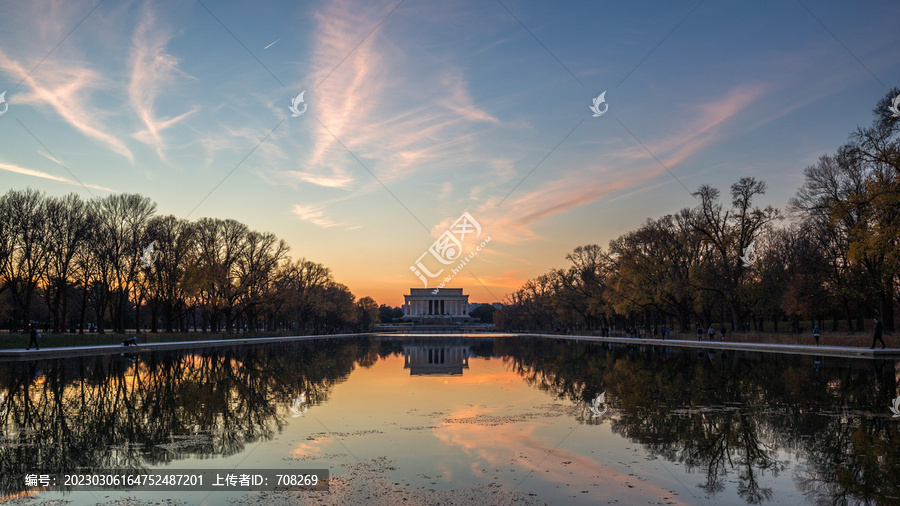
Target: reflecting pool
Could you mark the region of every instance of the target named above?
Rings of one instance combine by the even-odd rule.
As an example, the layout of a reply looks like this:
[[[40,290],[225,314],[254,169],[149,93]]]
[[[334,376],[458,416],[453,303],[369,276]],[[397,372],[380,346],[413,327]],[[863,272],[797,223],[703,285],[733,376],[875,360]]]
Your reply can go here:
[[[148,504],[170,499],[182,504],[604,504],[900,503],[900,417],[892,417],[891,406],[898,393],[900,364],[894,361],[748,353],[580,342],[532,337],[363,336],[261,345],[50,360],[0,362],[0,502],[30,504],[65,501],[71,504]],[[282,470],[329,469],[329,491],[259,492],[234,491],[138,492],[125,490],[49,491],[25,483],[26,474],[84,472],[98,469],[161,471],[169,469]]]

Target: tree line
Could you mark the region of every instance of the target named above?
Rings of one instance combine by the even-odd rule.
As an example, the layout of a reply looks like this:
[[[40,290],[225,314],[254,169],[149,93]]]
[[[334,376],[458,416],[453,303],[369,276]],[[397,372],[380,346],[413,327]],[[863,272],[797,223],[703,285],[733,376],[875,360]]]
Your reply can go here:
[[[333,386],[346,380],[355,368],[376,362],[379,351],[366,338],[348,339],[320,339],[255,347],[244,346],[197,350],[190,353],[164,352],[136,355],[112,355],[79,357],[72,359],[0,363],[0,412],[0,494],[14,494],[26,489],[22,476],[37,471],[53,474],[89,469],[116,469],[147,472],[150,467],[175,464],[184,459],[205,459],[235,455],[273,439],[289,424],[291,400],[303,392],[307,410],[328,401]],[[311,439],[319,428],[307,426],[306,433]]]
[[[680,465],[700,478],[698,488],[714,499],[734,482],[738,496],[751,505],[772,501],[774,492],[769,485],[782,472],[789,472],[798,491],[814,504],[885,504],[900,491],[900,453],[894,449],[899,427],[887,415],[898,385],[893,362],[786,355],[763,355],[745,352],[714,352],[650,346],[618,345],[514,337],[495,339],[494,356],[501,356],[509,370],[521,376],[527,385],[579,406],[575,419],[584,424],[609,424],[613,432],[643,446],[651,455]],[[589,408],[592,399],[603,391],[611,411],[605,418],[594,418]],[[788,468],[784,455],[791,455],[795,463]]]
[[[346,286],[335,281],[327,266],[302,258],[294,260],[288,256],[289,246],[270,232],[259,232],[234,219],[202,218],[195,221],[157,214],[157,204],[139,194],[115,194],[86,200],[74,193],[56,198],[30,189],[9,191],[0,198],[0,313],[11,331],[27,327],[35,318],[43,318],[55,333],[77,328],[81,334],[94,321],[98,331],[149,327],[151,332],[196,329],[213,332],[243,330],[284,330],[315,333],[367,329],[378,321],[378,305],[370,296],[357,300]]]
[[[769,321],[777,332],[786,320],[792,331],[799,331],[801,322],[810,320],[824,329],[862,331],[866,319],[878,317],[888,331],[894,330],[900,282],[900,121],[889,109],[900,88],[894,88],[876,104],[872,124],[852,131],[846,143],[804,170],[804,181],[784,210],[753,203],[767,191],[766,182],[745,176],[730,186],[730,202],[723,202],[721,191],[706,184],[693,193],[698,205],[655,219],[648,219],[642,226],[613,240],[606,250],[595,244],[580,246],[566,256],[568,267],[553,270],[527,282],[506,298],[504,308],[495,314],[495,323],[503,328],[521,330],[634,328],[666,325],[686,332],[698,323],[706,327],[716,323],[743,330],[745,326],[760,330]]]

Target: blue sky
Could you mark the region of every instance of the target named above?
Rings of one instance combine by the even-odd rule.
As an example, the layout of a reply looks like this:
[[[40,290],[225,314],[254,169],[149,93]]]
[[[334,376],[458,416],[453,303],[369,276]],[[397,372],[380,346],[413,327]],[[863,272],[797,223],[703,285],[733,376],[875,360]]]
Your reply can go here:
[[[292,245],[291,255],[325,263],[357,296],[372,295],[381,303],[398,304],[409,287],[423,286],[408,267],[466,210],[493,240],[449,285],[463,287],[473,301],[497,301],[529,278],[565,264],[564,255],[578,245],[608,241],[652,218],[695,204],[687,190],[709,183],[724,190],[741,176],[754,176],[770,184],[763,202],[783,207],[802,180],[803,168],[839,146],[857,125],[869,124],[874,103],[900,81],[900,4],[885,2],[645,2],[427,1],[215,2],[5,1],[0,7],[0,85],[10,109],[0,118],[0,178],[3,188],[36,188],[56,196],[75,191],[87,197],[115,192],[138,192],[157,201],[161,213],[196,219],[205,216],[239,219],[254,229],[272,231]],[[604,90],[609,110],[593,118],[588,106]],[[289,105],[302,90],[308,110],[293,118]]]

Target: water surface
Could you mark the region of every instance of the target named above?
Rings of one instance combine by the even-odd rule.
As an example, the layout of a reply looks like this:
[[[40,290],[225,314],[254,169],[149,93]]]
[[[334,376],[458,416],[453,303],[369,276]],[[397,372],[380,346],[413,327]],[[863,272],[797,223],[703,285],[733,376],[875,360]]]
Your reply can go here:
[[[900,365],[892,361],[849,359],[587,343],[530,337],[365,337],[147,354],[0,363],[0,491],[9,501],[29,503],[62,499],[76,504],[121,503],[173,498],[188,504],[278,503],[358,503],[514,503],[727,504],[849,502],[891,503],[900,500],[900,422],[888,409],[896,395]],[[97,469],[329,469],[333,478],[330,492],[256,493],[37,492],[24,486],[24,474]],[[592,411],[592,400],[605,391],[605,401]]]

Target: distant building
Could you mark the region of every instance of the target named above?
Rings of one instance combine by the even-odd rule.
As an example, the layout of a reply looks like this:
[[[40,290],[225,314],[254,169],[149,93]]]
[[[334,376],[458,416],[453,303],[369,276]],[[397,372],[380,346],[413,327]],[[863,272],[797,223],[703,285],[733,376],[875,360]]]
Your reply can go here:
[[[456,320],[470,319],[468,312],[468,295],[463,294],[463,288],[443,288],[434,293],[435,289],[423,288],[410,288],[410,295],[404,295],[403,320],[421,321],[452,322]]]

